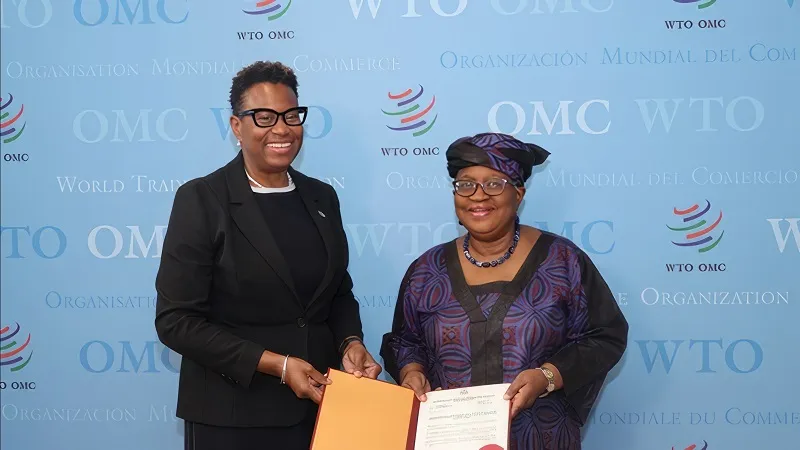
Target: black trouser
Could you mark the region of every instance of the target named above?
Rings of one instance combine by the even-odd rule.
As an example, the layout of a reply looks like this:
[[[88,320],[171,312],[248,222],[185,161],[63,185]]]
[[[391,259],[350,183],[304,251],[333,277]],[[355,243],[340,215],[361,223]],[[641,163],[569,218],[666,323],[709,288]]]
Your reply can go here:
[[[313,416],[296,425],[289,427],[269,427],[247,428],[221,427],[189,422],[185,422],[185,450],[309,450],[315,423]]]

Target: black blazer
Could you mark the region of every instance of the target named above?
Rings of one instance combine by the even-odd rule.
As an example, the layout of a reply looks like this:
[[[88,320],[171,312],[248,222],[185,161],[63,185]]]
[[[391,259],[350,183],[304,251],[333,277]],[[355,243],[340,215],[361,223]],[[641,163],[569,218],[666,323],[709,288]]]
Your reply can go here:
[[[349,336],[363,337],[358,304],[352,293],[353,284],[347,270],[349,253],[337,195],[332,186],[289,169],[295,185],[320,232],[328,252],[328,265],[323,281],[306,308],[302,307],[293,285],[289,270],[268,228],[247,180],[241,152],[229,164],[206,176],[187,182],[176,191],[156,281],[157,299],[155,325],[160,341],[182,356],[176,415],[185,420],[220,426],[289,426],[314,413],[316,405],[308,399],[300,400],[287,385],[281,385],[277,377],[256,372],[256,367],[264,350],[303,358],[324,374],[329,367],[340,368],[339,345]]]

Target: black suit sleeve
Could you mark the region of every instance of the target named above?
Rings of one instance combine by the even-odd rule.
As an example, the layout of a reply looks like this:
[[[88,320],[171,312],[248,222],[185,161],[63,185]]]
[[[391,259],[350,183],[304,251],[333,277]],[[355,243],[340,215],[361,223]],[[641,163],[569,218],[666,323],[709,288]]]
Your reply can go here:
[[[255,373],[264,348],[257,344],[240,338],[209,321],[210,308],[209,295],[212,279],[212,271],[215,254],[215,229],[209,224],[208,205],[216,199],[203,181],[194,181],[181,186],[176,193],[163,246],[163,251],[156,279],[157,298],[155,324],[159,338],[163,344],[185,357],[220,373],[244,387],[248,387]]]
[[[349,263],[349,250],[346,235],[343,224],[338,196],[335,190],[330,187],[336,220],[335,225],[344,243],[344,262],[346,271],[333,300],[328,320],[328,324],[333,332],[336,344],[338,348],[346,338],[353,336],[363,339],[362,323],[360,317],[359,305],[352,291],[353,287],[353,281],[347,270]]]

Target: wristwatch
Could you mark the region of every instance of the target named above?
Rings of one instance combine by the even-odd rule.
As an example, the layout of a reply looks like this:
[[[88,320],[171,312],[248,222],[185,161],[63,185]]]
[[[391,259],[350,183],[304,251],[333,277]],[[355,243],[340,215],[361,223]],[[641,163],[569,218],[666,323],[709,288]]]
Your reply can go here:
[[[547,368],[539,367],[538,369],[543,373],[548,381],[548,384],[544,393],[538,396],[540,398],[545,397],[555,390],[555,378],[553,372]]]

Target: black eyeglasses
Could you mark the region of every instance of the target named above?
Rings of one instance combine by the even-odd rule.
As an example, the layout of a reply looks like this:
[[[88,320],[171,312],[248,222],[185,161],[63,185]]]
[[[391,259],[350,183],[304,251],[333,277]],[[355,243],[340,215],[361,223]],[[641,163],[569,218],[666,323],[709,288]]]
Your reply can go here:
[[[479,186],[488,196],[497,196],[503,193],[506,185],[511,183],[513,187],[514,184],[502,178],[492,178],[482,183],[470,180],[457,180],[453,182],[454,192],[459,195],[465,197],[470,197],[476,193]]]
[[[282,118],[285,124],[291,126],[297,126],[302,125],[305,121],[308,109],[307,107],[294,107],[283,112],[279,112],[266,108],[259,108],[242,111],[236,114],[238,117],[251,116],[255,125],[262,128],[267,128],[275,125],[280,117]]]

